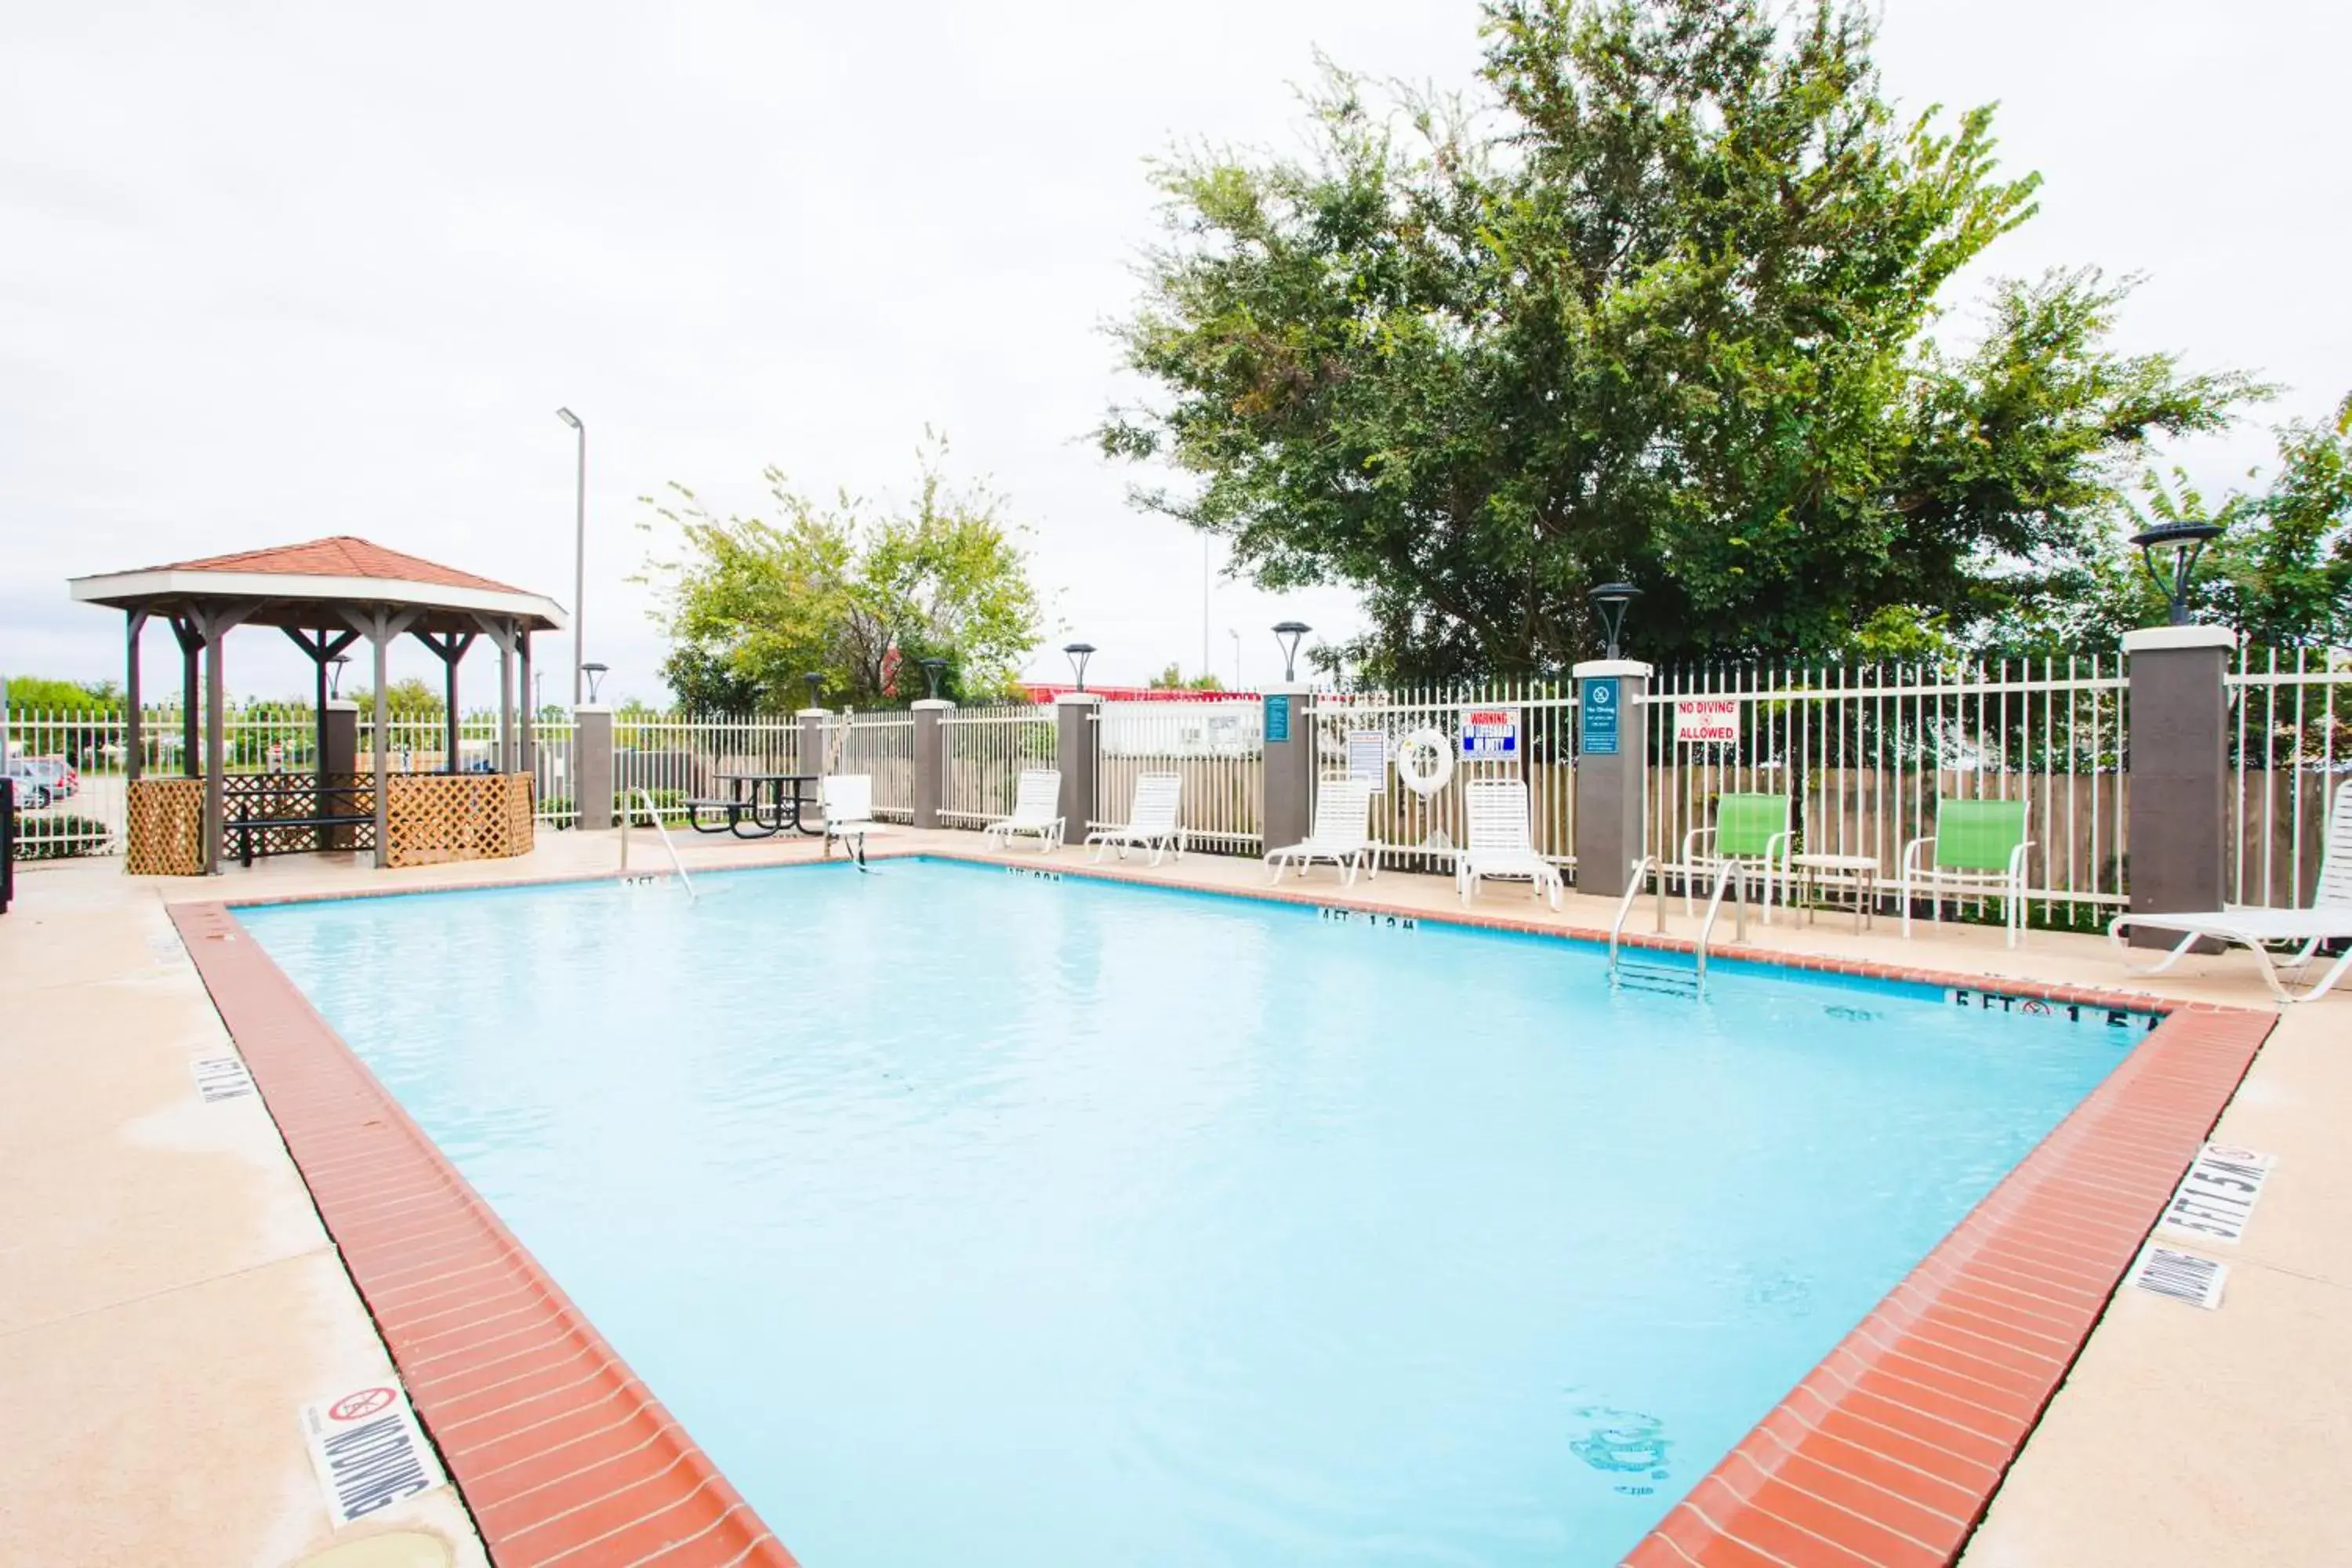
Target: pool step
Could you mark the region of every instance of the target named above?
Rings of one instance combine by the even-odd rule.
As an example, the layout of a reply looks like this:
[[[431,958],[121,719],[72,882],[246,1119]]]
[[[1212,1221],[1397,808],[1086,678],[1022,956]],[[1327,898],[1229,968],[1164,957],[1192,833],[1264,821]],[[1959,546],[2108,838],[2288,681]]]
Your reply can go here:
[[[1621,956],[1613,973],[1617,987],[1696,1000],[1700,996],[1700,983],[1696,971],[1677,966],[1645,963]]]

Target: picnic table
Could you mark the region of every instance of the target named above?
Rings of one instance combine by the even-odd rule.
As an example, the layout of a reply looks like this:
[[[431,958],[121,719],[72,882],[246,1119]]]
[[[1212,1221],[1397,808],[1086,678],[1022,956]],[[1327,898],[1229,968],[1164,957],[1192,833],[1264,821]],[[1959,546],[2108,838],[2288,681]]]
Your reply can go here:
[[[731,832],[740,837],[757,838],[789,830],[805,836],[818,836],[823,828],[809,826],[803,820],[803,807],[815,804],[806,786],[815,784],[818,774],[793,773],[732,773],[714,774],[715,782],[728,787],[725,795],[686,800],[688,824],[698,832]],[[723,820],[706,824],[705,813],[719,815]]]

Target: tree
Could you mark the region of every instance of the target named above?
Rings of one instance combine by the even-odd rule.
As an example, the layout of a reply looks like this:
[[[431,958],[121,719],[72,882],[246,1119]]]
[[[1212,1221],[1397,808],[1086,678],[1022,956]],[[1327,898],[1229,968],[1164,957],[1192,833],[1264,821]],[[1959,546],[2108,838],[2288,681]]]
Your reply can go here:
[[[2116,647],[2127,629],[2164,622],[2166,597],[2148,576],[2128,536],[2156,524],[2188,521],[2211,523],[2224,530],[2200,559],[2189,600],[2192,620],[2228,626],[2257,648],[2326,647],[2352,643],[2352,396],[2347,396],[2326,423],[2292,422],[2275,429],[2279,462],[2267,484],[2254,490],[2231,489],[2211,502],[2182,469],[2143,471],[2132,492],[2117,499],[2103,549],[2057,577],[2009,615],[1994,618],[1967,639],[1983,651],[2008,653]]]
[[[391,720],[415,721],[443,718],[446,702],[441,691],[419,677],[410,677],[391,682],[385,689],[386,710]],[[349,697],[362,716],[373,716],[374,707],[373,691],[361,687]]]
[[[1826,0],[1787,16],[1762,0],[1496,0],[1486,9],[1486,58],[1476,100],[1402,96],[1377,113],[1362,80],[1330,68],[1310,101],[1316,145],[1307,160],[1192,152],[1160,166],[1170,235],[1147,258],[1144,303],[1119,329],[1127,363],[1158,387],[1156,403],[1114,410],[1097,435],[1108,455],[1173,464],[1192,484],[1138,491],[1139,503],[1230,540],[1238,567],[1268,589],[1343,582],[1362,592],[1372,630],[1343,656],[1377,679],[1437,679],[1549,672],[1596,645],[1587,590],[1622,574],[1643,590],[1634,641],[1646,655],[1822,653],[1853,646],[1858,627],[1949,612],[1982,619],[2098,549],[2116,483],[2149,437],[2217,428],[2256,387],[2242,376],[2186,374],[2170,355],[2122,356],[2106,342],[2125,289],[2087,270],[1998,286],[1982,343],[1949,353],[1929,337],[1946,281],[2033,213],[2037,177],[2000,178],[1988,108],[1902,121],[1879,93],[1866,14]]]
[[[664,601],[656,616],[674,643],[662,673],[682,706],[705,711],[785,710],[808,700],[807,676],[817,675],[821,699],[862,707],[905,702],[925,693],[921,660],[945,659],[944,694],[985,699],[1009,692],[1022,661],[1042,637],[1042,614],[1002,498],[983,488],[956,489],[944,475],[945,442],[929,437],[918,455],[919,481],[912,507],[886,512],[845,494],[832,509],[823,509],[792,489],[779,469],[763,470],[777,518],[716,517],[686,486],[672,483],[668,501],[644,500],[680,540],[678,555],[647,563]]]
[[[1171,661],[1163,670],[1150,679],[1147,689],[1156,690],[1199,690],[1216,691],[1224,689],[1219,678],[1211,672],[1189,679],[1183,677],[1179,665]]]

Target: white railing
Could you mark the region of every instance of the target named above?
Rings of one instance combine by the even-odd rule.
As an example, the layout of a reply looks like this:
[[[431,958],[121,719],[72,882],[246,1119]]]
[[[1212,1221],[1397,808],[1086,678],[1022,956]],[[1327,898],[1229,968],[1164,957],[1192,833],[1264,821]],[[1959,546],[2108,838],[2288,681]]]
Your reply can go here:
[[[613,787],[618,795],[645,790],[667,821],[682,821],[687,815],[686,800],[726,795],[719,776],[729,773],[795,772],[798,748],[796,721],[789,716],[719,716],[621,711],[614,716]]]
[[[1529,787],[1534,847],[1547,860],[1566,869],[1573,867],[1573,756],[1577,700],[1571,687],[1549,683],[1497,682],[1468,689],[1317,694],[1311,708],[1319,777],[1346,773],[1352,737],[1361,756],[1376,740],[1386,755],[1373,797],[1372,822],[1381,863],[1419,870],[1451,871],[1454,848],[1464,837],[1462,785],[1478,777],[1524,777]],[[1407,737],[1425,730],[1442,736],[1457,752],[1452,777],[1425,797],[1401,782],[1395,765],[1398,747]],[[1473,708],[1509,710],[1517,715],[1517,757],[1479,761],[1457,756],[1465,712]]]
[[[872,812],[878,820],[910,821],[913,808],[913,719],[910,712],[898,711],[863,714],[846,713],[833,716],[825,721],[826,763],[823,773],[868,774],[872,781]]]
[[[1103,703],[1089,712],[1097,759],[1094,810],[1087,826],[1127,822],[1138,779],[1146,773],[1174,772],[1183,778],[1178,817],[1188,847],[1211,853],[1263,854],[1264,745],[1262,704],[1253,699],[1231,701]],[[1077,824],[1066,829],[1073,842],[1084,836]]]
[[[941,717],[943,782],[941,821],[950,826],[975,828],[1013,811],[1019,773],[1025,769],[1055,767],[1057,752],[1057,723],[1054,708],[1024,704],[946,711]]]
[[[2029,805],[2029,895],[2045,921],[2095,922],[2100,911],[2125,905],[2126,782],[2124,768],[2126,679],[2116,659],[2094,657],[1948,669],[1897,666],[1662,670],[1651,685],[1648,852],[1676,862],[1685,833],[1712,825],[1714,798],[1727,791],[1788,795],[1801,852],[1875,856],[1887,887],[1907,840],[1932,834],[1939,798],[2023,798]],[[1727,742],[1678,742],[1676,710],[1682,703],[1707,704],[1734,734]]]
[[[2352,656],[2339,650],[2242,650],[2225,681],[2231,701],[2228,898],[2234,904],[2289,907],[2305,905],[2315,893],[2334,791],[2352,782]]]
[[[623,793],[620,805],[619,870],[625,876],[629,875],[631,832],[634,819],[642,812],[662,845],[677,878],[692,902],[699,900],[663,819],[664,808],[654,800],[650,791],[639,789]]]

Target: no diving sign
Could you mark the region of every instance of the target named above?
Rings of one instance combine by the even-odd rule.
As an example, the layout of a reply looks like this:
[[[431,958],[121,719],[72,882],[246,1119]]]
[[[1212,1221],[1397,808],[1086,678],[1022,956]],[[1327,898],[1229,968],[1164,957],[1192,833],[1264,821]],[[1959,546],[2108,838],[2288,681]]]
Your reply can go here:
[[[300,1419],[309,1450],[335,1526],[339,1528],[444,1482],[437,1461],[399,1386],[388,1380],[302,1407]]]

